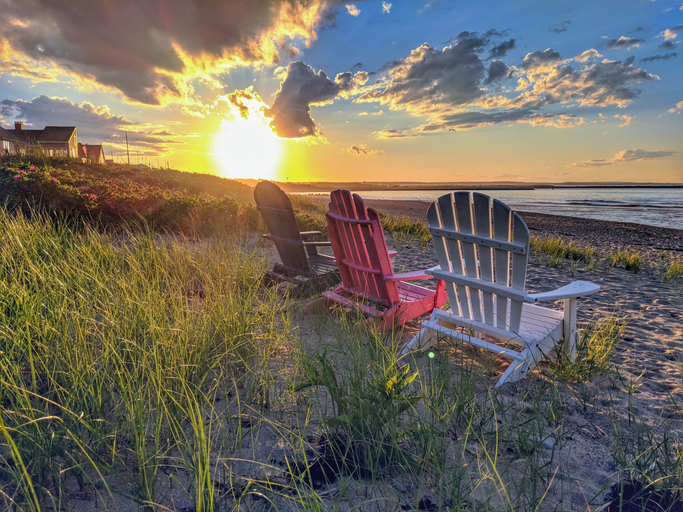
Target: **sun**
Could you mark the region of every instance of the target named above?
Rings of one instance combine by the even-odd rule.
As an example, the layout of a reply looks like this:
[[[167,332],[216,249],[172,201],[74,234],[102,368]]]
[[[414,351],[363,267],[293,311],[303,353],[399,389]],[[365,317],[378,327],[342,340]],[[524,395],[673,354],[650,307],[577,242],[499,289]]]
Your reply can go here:
[[[214,140],[214,155],[224,177],[231,178],[276,179],[282,151],[281,141],[268,124],[269,120],[259,113],[251,112],[247,119],[235,114],[231,120],[226,119],[222,121],[221,127]]]

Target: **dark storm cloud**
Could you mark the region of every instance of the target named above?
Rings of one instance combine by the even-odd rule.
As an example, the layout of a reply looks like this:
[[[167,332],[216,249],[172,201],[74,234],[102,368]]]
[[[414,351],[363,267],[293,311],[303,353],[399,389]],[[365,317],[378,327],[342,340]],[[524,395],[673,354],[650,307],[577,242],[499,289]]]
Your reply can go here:
[[[516,47],[515,39],[510,39],[499,44],[493,47],[491,50],[488,59],[496,58],[500,58],[506,56],[508,51]]]
[[[631,38],[626,36],[622,36],[618,39],[612,39],[607,42],[607,49],[627,49],[633,46],[637,46],[643,43],[645,43],[645,39]]]
[[[188,61],[205,71],[215,64],[277,63],[281,52],[292,56],[298,51],[287,42],[297,38],[310,39],[320,22],[326,20],[325,14],[338,0],[233,0],[229,2],[170,0],[117,0],[57,2],[53,0],[4,0],[0,13],[0,27],[12,54],[57,67],[80,76],[118,89],[131,99],[148,104],[159,104],[165,98],[176,98],[182,95],[181,74],[188,71]]]
[[[504,77],[509,77],[509,73],[511,72],[511,68],[506,65],[503,61],[499,60],[495,60],[491,62],[488,71],[488,75],[484,83],[487,84],[500,79]]]
[[[677,47],[679,43],[679,41],[670,41],[670,40],[662,43],[658,46],[658,50],[665,51],[671,51],[676,50]]]
[[[286,76],[281,84],[271,108],[265,111],[266,116],[273,118],[271,125],[281,137],[294,138],[318,135],[318,131],[310,112],[311,105],[320,105],[334,100],[339,94],[352,90],[359,83],[350,72],[339,73],[333,82],[322,70],[317,72],[311,67],[302,62],[298,61],[289,64]],[[358,72],[363,81],[367,79],[362,72]]]

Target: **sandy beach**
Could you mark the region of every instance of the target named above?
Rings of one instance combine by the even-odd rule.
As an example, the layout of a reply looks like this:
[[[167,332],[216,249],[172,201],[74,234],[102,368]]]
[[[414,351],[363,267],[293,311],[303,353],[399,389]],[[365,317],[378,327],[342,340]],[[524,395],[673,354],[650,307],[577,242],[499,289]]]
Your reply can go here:
[[[563,268],[550,268],[535,254],[529,258],[527,290],[531,292],[549,291],[577,280],[586,280],[602,286],[600,292],[580,300],[578,315],[579,328],[617,314],[626,320],[626,326],[613,356],[614,373],[579,385],[569,382],[560,384],[561,391],[568,404],[569,422],[576,427],[576,434],[565,440],[561,451],[572,474],[585,484],[582,491],[587,495],[600,492],[616,469],[612,453],[615,444],[613,421],[627,423],[632,415],[636,415],[655,431],[672,433],[683,438],[683,288],[681,283],[665,283],[660,272],[664,261],[683,256],[683,230],[659,228],[641,225],[520,212],[532,234],[539,236],[561,236],[564,240],[595,246],[603,259],[613,249],[636,250],[645,260],[638,274],[620,267],[611,268],[604,260],[588,271],[583,263],[572,265],[568,260]],[[397,272],[427,268],[438,263],[431,244],[425,247],[407,240],[395,240],[388,236],[387,244],[399,252],[393,268]],[[367,200],[366,205],[391,215],[406,215],[415,220],[426,222],[427,202]],[[504,386],[502,391],[511,401],[524,399],[548,370],[540,366],[521,383]],[[402,341],[406,344],[419,329],[419,320],[406,327]],[[578,495],[569,500],[572,506],[579,506],[582,498]],[[591,406],[580,405],[583,395],[590,397]],[[501,373],[497,373],[489,379],[492,387]],[[324,198],[315,198],[316,202],[324,203]]]

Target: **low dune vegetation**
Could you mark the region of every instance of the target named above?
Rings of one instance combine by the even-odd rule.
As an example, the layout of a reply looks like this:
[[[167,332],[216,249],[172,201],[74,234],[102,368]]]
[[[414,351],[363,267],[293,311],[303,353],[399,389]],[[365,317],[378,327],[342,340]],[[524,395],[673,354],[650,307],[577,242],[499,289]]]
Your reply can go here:
[[[7,510],[175,510],[179,511],[296,510],[562,511],[567,510],[680,511],[683,485],[683,448],[669,422],[678,412],[645,422],[635,401],[625,408],[597,393],[592,381],[604,382],[610,394],[637,395],[639,379],[629,380],[612,361],[629,320],[617,313],[590,323],[582,330],[578,360],[544,363],[520,384],[492,389],[490,377],[501,369],[497,356],[443,340],[429,353],[400,356],[404,332],[359,331],[357,313],[346,311],[302,317],[305,300],[294,300],[284,290],[262,287],[261,279],[269,265],[259,250],[262,225],[249,188],[229,180],[174,171],[91,166],[74,162],[13,157],[2,162],[0,173],[0,467],[0,508]],[[292,198],[302,230],[324,230],[324,209],[303,198]],[[384,216],[386,231],[429,241],[417,222]],[[578,478],[574,470],[589,454],[600,468],[591,481]],[[561,257],[587,260],[597,257],[590,248],[561,248]],[[681,276],[675,259],[669,266],[674,280]],[[576,452],[581,439],[591,448]]]

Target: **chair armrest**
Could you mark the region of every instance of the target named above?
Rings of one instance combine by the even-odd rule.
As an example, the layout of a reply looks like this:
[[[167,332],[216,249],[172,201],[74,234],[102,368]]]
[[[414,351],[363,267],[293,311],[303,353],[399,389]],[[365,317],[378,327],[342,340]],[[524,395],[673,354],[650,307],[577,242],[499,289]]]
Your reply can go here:
[[[569,298],[577,298],[595,293],[600,290],[600,286],[586,281],[576,281],[553,291],[534,294],[528,294],[526,300],[524,301],[533,303],[542,300],[547,300],[551,301]]]
[[[397,251],[393,250],[388,250],[388,256],[391,258],[396,257],[398,253]]]
[[[301,235],[302,240],[311,239],[315,236],[323,234],[319,231],[303,231],[305,232],[300,232],[300,237]]]
[[[390,276],[386,276],[383,278],[387,281],[406,281],[413,280],[430,279],[434,277],[432,275],[426,274],[424,270],[418,271],[396,274]]]
[[[321,242],[313,241],[306,241],[302,243],[305,246],[317,246],[322,247],[327,246],[331,246],[331,242],[329,241],[319,241]]]

